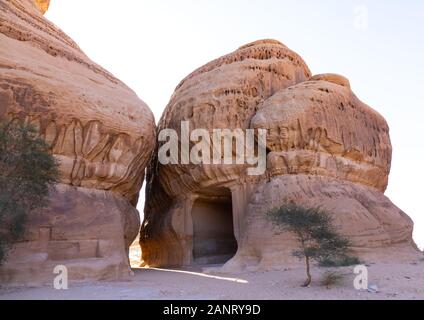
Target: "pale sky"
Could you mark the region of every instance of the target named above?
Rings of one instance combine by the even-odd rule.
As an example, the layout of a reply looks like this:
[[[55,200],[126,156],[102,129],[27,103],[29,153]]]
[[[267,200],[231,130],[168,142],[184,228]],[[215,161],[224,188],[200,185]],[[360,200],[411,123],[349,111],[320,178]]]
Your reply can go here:
[[[150,107],[158,121],[176,85],[190,72],[211,60],[233,51],[243,44],[263,38],[273,38],[282,42],[302,56],[314,74],[325,73],[338,73],[349,78],[353,90],[359,98],[382,114],[390,124],[393,149],[393,159],[389,185],[386,195],[415,221],[414,238],[420,247],[424,247],[424,196],[421,200],[424,174],[420,167],[424,158],[424,136],[422,130],[424,115],[424,0],[399,1],[395,0],[299,0],[295,1],[275,0],[211,0],[207,1],[197,0],[52,0],[46,16],[73,38],[88,56],[118,77],[136,92]],[[141,212],[144,203],[142,198],[139,207]]]

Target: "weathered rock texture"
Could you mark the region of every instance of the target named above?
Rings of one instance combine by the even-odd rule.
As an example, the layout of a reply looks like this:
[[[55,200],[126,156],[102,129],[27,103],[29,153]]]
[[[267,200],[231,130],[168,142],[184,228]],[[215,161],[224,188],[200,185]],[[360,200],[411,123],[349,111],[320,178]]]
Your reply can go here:
[[[354,95],[345,79],[340,78],[340,82],[334,75],[329,78],[322,76],[314,77],[310,80],[280,91],[262,103],[258,111],[251,121],[252,128],[262,128],[267,129],[268,168],[271,175],[297,174],[304,173],[329,176],[370,186],[384,192],[387,186],[392,152],[389,136],[389,129],[387,124],[381,116],[363,103]]]
[[[53,279],[52,266],[59,264],[68,265],[70,278],[112,278],[130,273],[127,253],[128,247],[139,231],[139,216],[135,207],[144,177],[144,170],[151,156],[155,142],[155,128],[153,115],[146,105],[130,89],[108,72],[90,60],[69,37],[42,16],[47,9],[49,1],[35,0],[0,0],[0,119],[9,121],[17,119],[25,120],[38,128],[41,135],[51,147],[51,151],[60,163],[60,184],[51,196],[51,204],[48,210],[30,216],[28,236],[12,252],[8,263],[0,269],[0,281]],[[47,273],[41,277],[41,269]]]
[[[210,263],[227,261],[225,268],[240,269],[246,268],[261,269],[279,267],[296,262],[290,254],[295,245],[289,234],[281,234],[265,219],[265,213],[272,208],[291,201],[308,206],[321,206],[333,214],[341,231],[353,240],[356,252],[362,257],[397,258],[416,254],[416,248],[412,240],[412,221],[384,196],[390,170],[391,150],[388,125],[382,116],[360,101],[351,90],[349,82],[346,78],[332,74],[312,76],[305,62],[295,53],[275,40],[264,40],[249,44],[196,70],[179,84],[169,103],[159,124],[159,129],[170,128],[179,131],[180,121],[189,121],[191,130],[198,128],[210,130],[217,128],[267,129],[267,170],[263,176],[247,176],[245,165],[162,165],[155,159],[148,170],[147,201],[140,240],[144,263],[153,266],[186,265],[194,263]]]

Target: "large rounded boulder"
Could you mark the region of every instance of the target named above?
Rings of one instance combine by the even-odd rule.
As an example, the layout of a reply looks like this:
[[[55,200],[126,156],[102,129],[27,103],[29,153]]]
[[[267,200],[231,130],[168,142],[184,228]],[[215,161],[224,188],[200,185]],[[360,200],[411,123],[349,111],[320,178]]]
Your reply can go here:
[[[351,89],[347,78],[334,74],[312,75],[304,61],[295,53],[275,40],[262,40],[247,45],[196,70],[178,85],[159,123],[159,135],[166,129],[176,130],[179,147],[184,145],[182,122],[191,135],[198,128],[212,135],[215,129],[223,129],[255,132],[256,142],[260,144],[259,130],[267,134],[264,142],[266,169],[259,175],[249,175],[247,163],[164,163],[157,156],[149,167],[145,216],[140,238],[144,265],[165,266],[224,263],[227,270],[280,268],[298,261],[290,254],[297,246],[292,236],[277,229],[265,216],[269,210],[292,202],[308,208],[320,207],[333,215],[337,229],[352,240],[355,252],[360,258],[399,259],[416,256],[417,250],[412,238],[412,220],[383,195],[389,178],[392,150],[387,123],[382,116],[358,99]],[[206,149],[222,149],[222,141],[210,139]],[[158,141],[158,154],[167,142]],[[259,153],[259,146],[254,146],[255,152]]]
[[[60,165],[60,182],[50,196],[50,205],[46,210],[30,214],[28,225],[28,231],[24,239],[15,246],[6,264],[0,268],[0,280],[12,282],[44,281],[52,279],[54,266],[60,264],[68,266],[71,279],[97,279],[114,278],[131,273],[128,261],[128,247],[137,235],[140,223],[139,214],[135,207],[144,177],[144,172],[155,146],[155,126],[153,114],[146,105],[133,91],[107,71],[89,59],[80,49],[74,41],[41,15],[48,9],[49,1],[35,0],[13,0],[0,2],[0,112],[0,120],[5,121],[24,121],[36,127]]]

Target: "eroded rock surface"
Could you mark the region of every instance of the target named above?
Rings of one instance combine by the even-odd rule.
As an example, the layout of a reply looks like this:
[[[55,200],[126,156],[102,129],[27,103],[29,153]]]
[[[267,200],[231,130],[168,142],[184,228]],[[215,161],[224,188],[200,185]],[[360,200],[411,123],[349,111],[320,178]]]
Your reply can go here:
[[[359,100],[350,89],[347,81],[343,78],[339,81],[333,74],[329,80],[318,80],[326,77],[315,77],[310,80],[278,92],[263,103],[251,122],[252,128],[262,128],[267,129],[268,168],[271,175],[297,174],[304,173],[336,177],[340,179],[360,183],[377,189],[384,192],[387,186],[390,168],[392,148],[390,142],[388,125],[380,115]]]
[[[52,206],[43,212],[30,217],[28,237],[12,252],[8,264],[0,269],[0,279],[13,282],[16,278],[25,281],[21,270],[31,268],[31,277],[37,278],[38,273],[43,269],[52,276],[51,266],[59,261],[77,265],[81,263],[81,269],[74,268],[69,277],[82,278],[84,273],[89,278],[114,278],[129,273],[127,250],[130,243],[138,233],[139,217],[135,207],[144,177],[144,172],[155,145],[155,127],[153,115],[145,103],[138,98],[135,93],[103,68],[91,61],[69,37],[42,16],[48,7],[49,1],[39,0],[1,0],[0,5],[0,119],[10,121],[19,119],[29,122],[39,129],[40,135],[50,145],[52,154],[60,161],[60,184],[51,197]]]
[[[209,131],[216,128],[267,129],[267,166],[265,174],[258,176],[246,175],[246,165],[162,165],[155,158],[148,171],[147,202],[140,240],[144,263],[153,266],[164,266],[227,262],[224,267],[232,270],[280,268],[297,261],[290,256],[295,244],[290,235],[278,232],[264,216],[267,211],[286,202],[293,202],[315,207],[322,206],[334,215],[341,231],[353,240],[356,252],[362,258],[397,259],[417,255],[416,247],[412,240],[412,221],[383,195],[387,186],[392,154],[388,125],[382,116],[358,99],[351,89],[348,79],[335,74],[312,75],[304,61],[295,53],[276,40],[262,40],[247,45],[230,54],[209,63],[195,71],[180,83],[173,95],[159,124],[159,129],[170,128],[179,130],[181,121],[190,121],[190,130],[200,127]]]

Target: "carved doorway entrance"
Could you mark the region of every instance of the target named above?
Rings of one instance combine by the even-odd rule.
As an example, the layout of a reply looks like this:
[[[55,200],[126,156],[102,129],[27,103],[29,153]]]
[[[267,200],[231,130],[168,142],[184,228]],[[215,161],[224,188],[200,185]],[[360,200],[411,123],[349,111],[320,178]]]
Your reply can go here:
[[[195,202],[192,209],[193,231],[193,259],[196,264],[222,264],[226,262],[234,256],[237,250],[237,242],[234,233],[233,216],[231,190],[225,188],[211,188],[201,193],[200,197]]]

